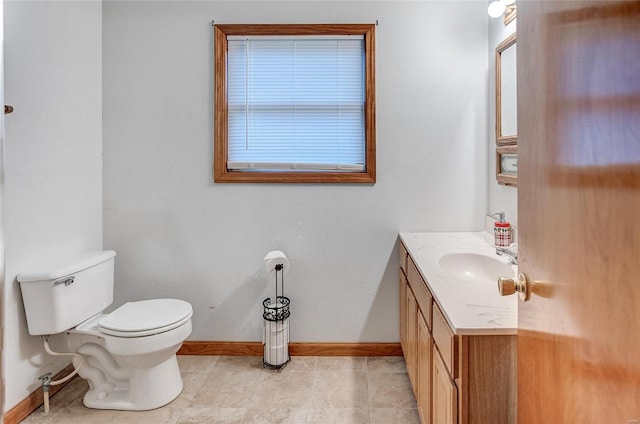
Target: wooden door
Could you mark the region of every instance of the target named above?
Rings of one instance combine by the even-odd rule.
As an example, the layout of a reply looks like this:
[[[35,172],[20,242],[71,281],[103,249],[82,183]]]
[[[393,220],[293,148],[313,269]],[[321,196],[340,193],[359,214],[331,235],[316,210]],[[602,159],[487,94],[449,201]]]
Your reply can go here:
[[[432,370],[432,402],[431,406],[432,410],[432,422],[435,424],[456,424],[458,407],[457,402],[457,389],[450,377],[445,365],[434,345],[432,356],[433,367]]]
[[[407,294],[408,283],[405,275],[401,269],[399,280],[399,312],[400,334],[400,341],[403,352],[406,356],[408,350],[407,341],[407,332],[406,328],[407,316]]]
[[[417,350],[418,372],[418,391],[417,400],[419,413],[423,424],[431,424],[431,387],[432,351],[432,339],[426,321],[421,312],[418,312],[418,341]]]
[[[407,350],[405,353],[405,357],[408,375],[413,387],[415,396],[418,396],[417,389],[417,374],[418,370],[417,363],[417,335],[418,307],[417,302],[411,289],[408,285],[406,288],[406,298],[407,318],[406,322],[407,342]]]
[[[557,423],[628,424],[640,421],[640,1],[608,1],[590,2],[572,1],[518,1],[518,70],[519,186],[518,190],[520,269],[530,280],[531,300],[519,303],[518,370],[518,424]]]

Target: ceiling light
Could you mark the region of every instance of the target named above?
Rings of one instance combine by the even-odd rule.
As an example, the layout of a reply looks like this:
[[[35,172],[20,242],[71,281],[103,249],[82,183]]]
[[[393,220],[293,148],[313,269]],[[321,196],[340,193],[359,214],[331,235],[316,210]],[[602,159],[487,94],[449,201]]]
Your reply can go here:
[[[506,9],[506,5],[501,1],[497,0],[494,0],[488,7],[488,12],[489,16],[495,18],[499,17],[504,13]]]

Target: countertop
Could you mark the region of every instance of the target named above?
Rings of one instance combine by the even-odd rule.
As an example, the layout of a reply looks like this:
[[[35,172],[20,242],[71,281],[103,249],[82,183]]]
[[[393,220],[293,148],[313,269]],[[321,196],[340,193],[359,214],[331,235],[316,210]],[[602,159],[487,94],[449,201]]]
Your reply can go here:
[[[400,233],[400,238],[421,274],[455,334],[460,335],[513,335],[517,333],[517,295],[503,297],[498,294],[497,283],[470,281],[454,278],[445,272],[438,262],[441,256],[451,253],[478,253],[492,256],[507,264],[507,259],[496,255],[492,236],[485,232],[455,232],[453,233]],[[517,266],[511,266],[515,276]]]

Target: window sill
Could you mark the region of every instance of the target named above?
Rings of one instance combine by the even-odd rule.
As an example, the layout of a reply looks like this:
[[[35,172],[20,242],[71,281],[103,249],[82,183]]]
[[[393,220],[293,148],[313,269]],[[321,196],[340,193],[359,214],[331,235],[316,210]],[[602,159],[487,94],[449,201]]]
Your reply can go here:
[[[372,184],[376,182],[375,171],[359,173],[321,172],[249,172],[229,171],[225,170],[219,173],[214,172],[214,182],[217,183],[355,183]]]

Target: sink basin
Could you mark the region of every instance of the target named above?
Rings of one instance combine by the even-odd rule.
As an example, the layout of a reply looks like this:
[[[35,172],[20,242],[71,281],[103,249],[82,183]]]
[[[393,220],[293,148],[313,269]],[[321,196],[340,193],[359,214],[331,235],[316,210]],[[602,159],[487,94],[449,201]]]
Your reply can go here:
[[[486,282],[495,283],[499,277],[503,276],[508,277],[514,277],[515,272],[512,266],[497,259],[489,256],[475,253],[453,253],[442,256],[439,261],[440,266],[449,274],[455,278],[469,281]]]

